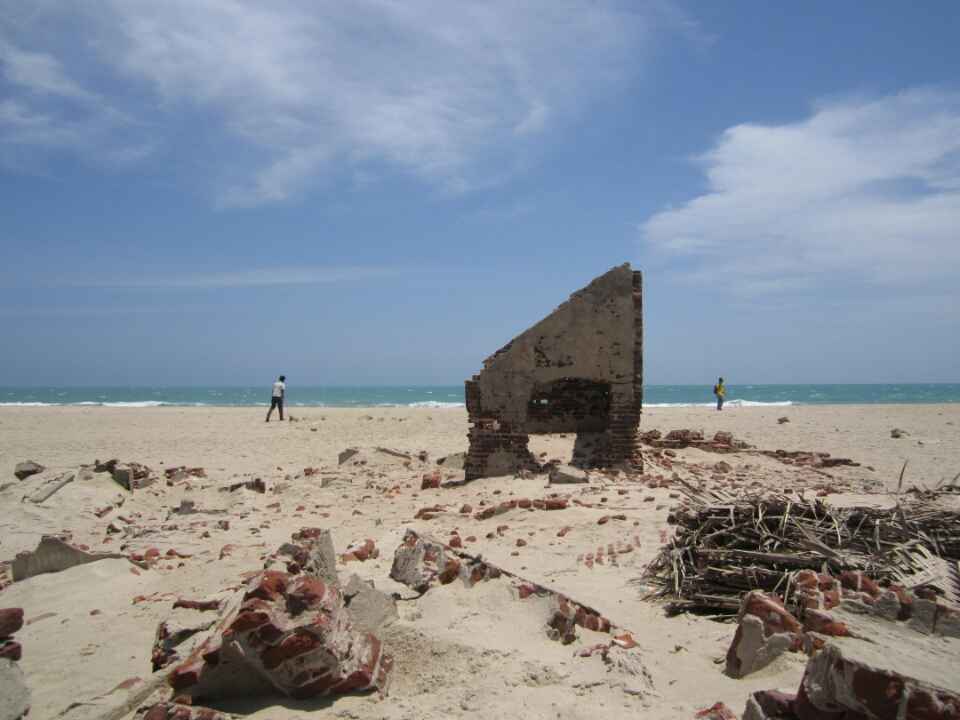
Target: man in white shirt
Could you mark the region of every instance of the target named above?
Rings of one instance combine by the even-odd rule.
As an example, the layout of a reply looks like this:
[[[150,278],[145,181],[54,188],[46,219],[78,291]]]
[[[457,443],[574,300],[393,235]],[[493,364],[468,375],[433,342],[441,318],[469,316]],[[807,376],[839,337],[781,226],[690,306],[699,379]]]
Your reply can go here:
[[[285,392],[285,375],[280,375],[277,381],[273,383],[271,405],[266,417],[266,422],[269,422],[273,411],[276,407],[279,411],[279,418],[282,422],[284,418],[283,412],[283,408]]]

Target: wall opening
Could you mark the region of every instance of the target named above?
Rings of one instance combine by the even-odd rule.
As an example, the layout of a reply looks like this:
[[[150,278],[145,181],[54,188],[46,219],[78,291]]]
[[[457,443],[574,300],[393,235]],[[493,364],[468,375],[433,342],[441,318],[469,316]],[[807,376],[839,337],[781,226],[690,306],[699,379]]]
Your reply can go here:
[[[602,433],[606,431],[609,425],[610,399],[610,383],[581,378],[563,378],[551,382],[535,384],[527,406],[526,432],[533,434],[572,432]]]

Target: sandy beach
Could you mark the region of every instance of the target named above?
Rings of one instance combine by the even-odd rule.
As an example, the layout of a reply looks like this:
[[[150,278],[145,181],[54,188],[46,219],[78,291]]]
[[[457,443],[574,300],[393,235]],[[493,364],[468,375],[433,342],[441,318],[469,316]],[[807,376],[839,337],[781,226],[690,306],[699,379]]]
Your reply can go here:
[[[27,624],[16,635],[23,648],[22,667],[33,695],[31,718],[129,717],[159,684],[164,672],[151,673],[151,647],[158,622],[197,612],[171,608],[173,599],[225,597],[271,552],[303,526],[331,529],[338,554],[357,541],[373,539],[380,556],[337,567],[400,595],[396,618],[381,633],[396,661],[389,693],[306,701],[271,698],[226,702],[218,706],[254,718],[411,718],[492,717],[505,712],[531,718],[688,717],[719,700],[740,711],[749,693],[760,688],[796,688],[806,659],[791,653],[744,680],[733,680],[721,671],[735,626],[692,615],[667,618],[660,603],[644,600],[643,570],[672,531],[666,518],[680,497],[668,483],[650,488],[650,478],[689,477],[690,468],[713,466],[718,456],[691,448],[676,451],[671,472],[649,464],[643,477],[594,475],[585,486],[548,486],[544,476],[483,478],[467,484],[421,490],[421,476],[439,469],[444,482],[461,480],[463,470],[436,460],[466,450],[466,413],[463,409],[389,408],[349,409],[291,408],[295,422],[265,422],[260,408],[0,408],[0,562],[37,546],[42,535],[64,533],[92,549],[135,554],[158,548],[163,559],[134,573],[127,559],[104,560],[14,583],[0,591],[0,607],[23,607]],[[834,486],[826,501],[890,505],[905,461],[904,487],[934,487],[960,474],[960,405],[876,405],[748,408],[653,408],[645,411],[640,429],[726,431],[759,450],[821,451],[859,464],[819,470],[790,466],[747,450],[723,455],[737,477],[783,493],[799,493],[818,484]],[[551,588],[600,611],[639,643],[627,661],[612,663],[576,652],[607,638],[584,628],[571,646],[552,641],[544,634],[545,599],[520,600],[507,582],[490,581],[468,588],[451,583],[418,596],[388,576],[394,554],[408,527],[446,541],[456,530],[466,549],[529,581]],[[131,493],[102,474],[69,483],[42,503],[21,500],[46,477],[111,458],[148,465],[162,481]],[[510,497],[541,498],[553,491],[584,501],[557,512],[512,511],[485,521],[459,511],[466,503],[475,508]],[[566,462],[571,455],[573,435],[533,436],[532,450]],[[577,557],[608,545],[626,549],[610,564],[587,566]],[[207,476],[172,484],[162,482],[164,468],[203,467]],[[12,473],[26,459],[43,464],[47,471],[20,481]],[[268,492],[228,488],[260,477]],[[420,508],[441,506],[431,519],[414,519]],[[355,447],[359,454],[339,465],[338,454]],[[598,525],[598,518],[612,512],[626,518]],[[191,515],[177,514],[183,500],[194,502]]]

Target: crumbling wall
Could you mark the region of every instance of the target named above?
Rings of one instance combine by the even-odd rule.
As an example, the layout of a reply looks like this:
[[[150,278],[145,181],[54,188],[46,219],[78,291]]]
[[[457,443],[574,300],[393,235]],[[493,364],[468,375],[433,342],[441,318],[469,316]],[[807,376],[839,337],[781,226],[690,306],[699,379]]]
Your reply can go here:
[[[607,272],[573,295],[550,315],[520,335],[484,362],[484,370],[466,382],[466,402],[471,426],[468,434],[470,447],[465,467],[467,479],[537,468],[538,463],[528,450],[529,433],[564,432],[602,434],[602,440],[590,445],[602,449],[589,459],[593,465],[640,465],[638,428],[642,406],[642,275],[625,264]]]

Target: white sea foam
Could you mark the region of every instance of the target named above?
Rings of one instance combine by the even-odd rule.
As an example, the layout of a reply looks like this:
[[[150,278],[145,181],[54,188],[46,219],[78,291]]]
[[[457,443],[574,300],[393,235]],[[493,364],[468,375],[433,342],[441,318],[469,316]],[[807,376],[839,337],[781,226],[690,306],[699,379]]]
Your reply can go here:
[[[724,407],[760,407],[791,406],[795,404],[791,401],[775,401],[767,402],[736,399],[724,402]],[[644,407],[649,408],[699,407],[716,407],[716,402],[706,402],[704,403],[644,403]]]
[[[60,403],[31,402],[0,402],[0,407],[37,407],[56,406]]]
[[[422,402],[414,402],[407,405],[408,407],[425,408],[433,408],[437,409],[442,408],[456,408],[465,407],[465,403],[459,402],[420,401]]]

